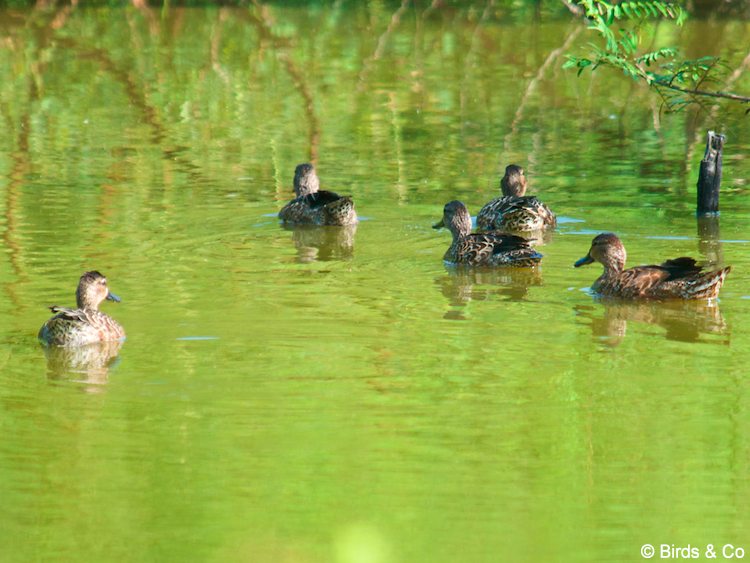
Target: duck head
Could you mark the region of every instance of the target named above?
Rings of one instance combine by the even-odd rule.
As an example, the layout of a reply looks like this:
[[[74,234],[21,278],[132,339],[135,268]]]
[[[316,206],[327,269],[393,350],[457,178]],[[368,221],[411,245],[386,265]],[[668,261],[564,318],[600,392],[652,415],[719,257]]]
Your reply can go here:
[[[527,186],[527,181],[522,167],[514,164],[506,166],[504,177],[501,180],[501,191],[504,196],[516,196],[520,197],[525,194]]]
[[[603,233],[596,236],[593,240],[589,251],[587,255],[575,262],[574,267],[580,267],[594,262],[598,262],[604,265],[605,269],[613,268],[617,271],[623,270],[626,260],[626,252],[624,246],[618,237],[613,233]]]
[[[109,300],[117,302],[121,301],[119,297],[109,291],[107,283],[106,277],[97,271],[90,271],[84,273],[80,278],[76,294],[77,305],[79,309],[90,309],[97,310],[101,302],[105,300]]]
[[[454,200],[445,205],[442,220],[432,227],[438,229],[445,227],[450,230],[454,237],[466,236],[471,233],[472,226],[471,217],[465,205],[461,201]]]
[[[319,191],[319,180],[313,165],[309,163],[299,164],[295,169],[294,184],[294,190],[296,197],[305,196]]]

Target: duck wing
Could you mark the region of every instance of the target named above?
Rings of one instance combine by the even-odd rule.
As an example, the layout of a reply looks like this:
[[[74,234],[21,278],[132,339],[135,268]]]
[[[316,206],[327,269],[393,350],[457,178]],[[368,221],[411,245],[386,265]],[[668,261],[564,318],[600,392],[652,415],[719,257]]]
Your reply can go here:
[[[552,227],[556,226],[556,218],[553,212],[535,196],[502,196],[487,203],[479,212],[477,216],[477,225],[479,229],[488,230],[503,228],[521,231],[531,231],[542,228],[546,225]]]
[[[342,197],[334,192],[322,190],[317,192],[298,197],[286,204],[281,210],[278,215],[280,219],[286,223],[307,224],[315,224],[319,218],[320,209],[333,202],[339,201]]]
[[[56,316],[49,320],[59,319],[70,320],[74,321],[87,322],[88,318],[85,311],[81,309],[75,309],[66,307],[54,306],[48,307]]]
[[[483,236],[491,237],[493,241],[493,254],[496,254],[528,249],[532,249],[531,242],[527,239],[520,236],[508,233],[493,231]]]
[[[495,233],[481,233],[471,234],[465,237],[460,241],[456,250],[460,262],[465,262],[475,264],[494,262],[493,256],[504,254],[508,254],[520,251],[529,251],[533,253],[529,241],[522,237],[506,233],[493,232]]]
[[[634,267],[623,271],[618,278],[623,286],[636,288],[642,290],[647,290],[662,283],[698,275],[702,272],[701,267],[697,265],[693,258],[685,257],[681,257],[674,259],[670,259],[659,265],[647,265]]]
[[[514,196],[501,196],[490,201],[481,208],[477,215],[477,228],[484,230],[490,230],[496,228],[496,223],[499,223],[498,219],[501,219],[503,214],[507,212]]]
[[[334,192],[323,190],[300,197],[299,199],[303,200],[306,205],[313,209],[323,207],[331,203],[339,200],[342,196]]]
[[[607,288],[603,293],[626,297],[643,297],[656,296],[664,287],[665,282],[674,280],[673,275],[685,275],[690,271],[688,263],[668,261],[668,265],[650,265],[633,267],[623,271],[614,279],[607,283]]]
[[[659,266],[653,266],[666,270],[669,274],[668,280],[673,280],[702,274],[702,269],[693,258],[687,257],[679,257],[679,258],[667,260]]]

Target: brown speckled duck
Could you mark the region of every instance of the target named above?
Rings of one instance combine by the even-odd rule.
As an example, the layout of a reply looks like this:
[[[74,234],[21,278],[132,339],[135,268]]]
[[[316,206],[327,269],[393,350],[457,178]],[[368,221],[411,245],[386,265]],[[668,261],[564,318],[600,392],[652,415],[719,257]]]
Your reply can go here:
[[[77,346],[98,342],[118,340],[125,338],[125,332],[122,326],[110,317],[98,310],[100,303],[106,299],[119,302],[120,298],[109,291],[106,278],[97,271],[88,271],[81,276],[76,293],[77,309],[55,306],[49,307],[55,315],[42,326],[38,334],[38,338],[47,345],[67,346]]]
[[[594,238],[588,254],[573,265],[578,267],[598,261],[604,266],[604,272],[592,285],[593,290],[605,296],[629,298],[648,298],[661,299],[670,298],[693,299],[711,299],[717,296],[730,267],[726,267],[715,271],[705,272],[692,258],[682,257],[666,261],[660,265],[647,265],[625,269],[626,253],[624,246],[618,237],[612,233],[603,233]]]
[[[540,201],[534,196],[525,196],[527,182],[523,168],[517,165],[512,164],[506,167],[505,173],[501,181],[502,196],[494,199],[481,208],[477,216],[477,227],[481,230],[508,230],[517,232],[534,231],[556,227],[556,217],[549,207]]]
[[[358,220],[354,207],[354,202],[350,196],[341,196],[333,192],[319,189],[319,180],[313,165],[308,163],[302,163],[295,168],[294,185],[295,199],[285,205],[279,213],[279,217],[285,224],[312,225],[327,225],[342,226],[355,224]]]
[[[446,227],[451,231],[453,238],[452,244],[444,255],[444,260],[451,263],[478,266],[501,266],[532,267],[540,262],[542,255],[534,250],[527,239],[515,235],[497,232],[478,234],[471,234],[471,217],[465,205],[459,201],[452,201],[444,206],[443,219],[432,227],[436,229]]]

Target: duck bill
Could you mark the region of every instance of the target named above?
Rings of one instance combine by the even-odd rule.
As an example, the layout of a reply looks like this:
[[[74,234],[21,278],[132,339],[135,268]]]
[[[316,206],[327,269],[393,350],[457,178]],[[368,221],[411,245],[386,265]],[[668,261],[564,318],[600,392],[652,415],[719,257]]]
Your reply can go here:
[[[586,256],[582,258],[575,262],[574,267],[578,268],[579,267],[590,264],[594,262],[594,259],[589,255],[591,254],[587,254]]]
[[[440,221],[432,226],[433,229],[440,229],[445,227],[445,224],[443,219],[440,220]]]
[[[121,301],[120,297],[110,292],[109,292],[106,298],[108,300],[120,303]]]

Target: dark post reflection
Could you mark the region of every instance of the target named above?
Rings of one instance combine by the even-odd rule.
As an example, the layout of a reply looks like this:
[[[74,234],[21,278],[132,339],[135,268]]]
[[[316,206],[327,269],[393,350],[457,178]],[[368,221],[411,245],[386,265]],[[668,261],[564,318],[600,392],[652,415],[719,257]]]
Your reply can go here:
[[[723,259],[722,246],[720,238],[719,215],[702,215],[697,217],[697,224],[698,246],[699,251],[706,259],[706,265],[711,266],[723,264]]]

